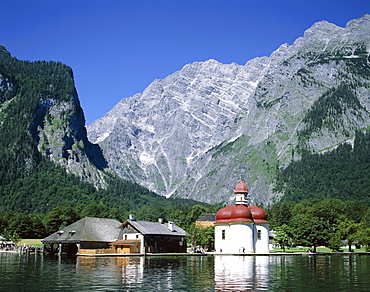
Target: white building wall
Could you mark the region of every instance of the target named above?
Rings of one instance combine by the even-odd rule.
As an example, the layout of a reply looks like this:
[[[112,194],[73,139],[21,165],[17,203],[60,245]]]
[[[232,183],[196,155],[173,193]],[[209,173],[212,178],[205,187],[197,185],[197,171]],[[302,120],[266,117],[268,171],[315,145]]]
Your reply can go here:
[[[249,223],[239,223],[237,224],[231,224],[230,227],[231,240],[230,244],[232,253],[243,253],[243,249],[245,253],[249,253],[254,252],[253,245],[253,224]]]
[[[261,225],[263,224],[256,224],[255,227],[255,241],[254,239],[255,245],[255,252],[260,253],[270,252],[269,251],[269,225],[267,224]],[[260,239],[258,239],[258,233],[260,230]]]
[[[123,234],[123,240],[140,240],[140,253],[144,253],[145,249],[144,248],[144,236],[140,233],[125,233],[127,234]]]
[[[240,223],[234,224],[232,223],[230,224],[215,225],[215,251],[217,252],[238,254],[239,253],[243,253],[243,247],[245,253],[249,253],[254,252],[253,243],[253,223]],[[222,240],[223,234],[224,229],[225,238]]]
[[[218,252],[223,252],[228,253],[230,240],[229,239],[230,230],[229,229],[229,225],[227,224],[223,224],[221,225],[216,225],[215,228],[215,251]],[[223,229],[225,232],[225,239],[222,239],[222,233]]]

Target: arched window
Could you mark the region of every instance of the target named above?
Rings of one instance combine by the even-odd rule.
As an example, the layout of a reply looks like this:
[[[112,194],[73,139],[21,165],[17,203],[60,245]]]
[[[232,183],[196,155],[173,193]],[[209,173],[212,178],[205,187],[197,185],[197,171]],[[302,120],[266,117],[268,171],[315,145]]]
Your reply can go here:
[[[257,240],[261,240],[261,230],[258,230],[257,233]]]

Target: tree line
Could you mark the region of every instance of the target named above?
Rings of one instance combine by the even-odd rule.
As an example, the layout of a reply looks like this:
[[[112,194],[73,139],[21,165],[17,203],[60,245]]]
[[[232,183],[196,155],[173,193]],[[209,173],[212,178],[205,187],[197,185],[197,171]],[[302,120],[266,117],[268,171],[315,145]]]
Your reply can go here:
[[[137,221],[138,220],[157,222],[158,218],[162,218],[166,221],[171,221],[185,230],[190,234],[194,235],[195,225],[195,221],[204,214],[209,213],[214,213],[221,207],[217,205],[194,204],[193,206],[182,204],[171,206],[160,206],[144,205],[140,208],[133,210],[129,210],[122,212],[117,207],[110,207],[102,202],[98,203],[83,204],[75,205],[69,201],[64,201],[58,207],[54,207],[50,212],[37,214],[18,213],[10,210],[6,211],[0,211],[0,234],[7,239],[18,241],[23,238],[43,238],[71,224],[84,217],[112,218],[122,222],[129,218],[129,214],[134,214]]]
[[[370,251],[370,207],[359,201],[342,201],[338,199],[331,198],[322,200],[316,199],[304,200],[298,203],[281,201],[272,205],[267,208],[268,220],[270,224],[270,230],[274,230],[276,234],[275,240],[284,250],[286,246],[297,245],[313,247],[315,252],[317,246],[326,246],[330,248],[334,251],[339,251],[345,239],[348,242],[350,250],[354,242],[366,246],[367,251]]]
[[[321,154],[311,154],[307,151],[303,151],[301,160],[293,161],[290,165],[278,173],[275,188],[277,192],[283,193],[282,201],[290,201],[299,202],[306,199],[316,198],[321,200],[327,198],[337,198],[343,201],[350,200],[358,200],[370,206],[370,130],[365,130],[356,132],[353,146],[345,142],[332,151]]]

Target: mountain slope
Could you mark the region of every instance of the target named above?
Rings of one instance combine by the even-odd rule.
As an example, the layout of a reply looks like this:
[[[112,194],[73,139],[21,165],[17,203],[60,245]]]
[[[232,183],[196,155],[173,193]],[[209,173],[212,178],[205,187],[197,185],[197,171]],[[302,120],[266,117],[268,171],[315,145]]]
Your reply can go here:
[[[85,179],[98,185],[103,186],[102,177],[98,170],[106,167],[106,163],[99,147],[89,142],[86,135],[85,122],[74,85],[72,70],[63,64],[54,62],[32,62],[20,61],[12,57],[2,45],[0,49],[0,130],[1,136],[4,140],[1,146],[2,165],[1,174],[6,176],[8,168],[8,182],[27,173],[27,169],[33,169],[41,159],[40,154],[61,165],[65,166],[69,172],[76,174]],[[17,173],[12,176],[9,172],[9,166]]]
[[[143,93],[121,100],[107,115],[88,126],[88,136],[91,141],[100,145],[110,168],[122,177],[135,181],[163,195],[171,195],[211,202],[231,200],[234,183],[241,178],[245,180],[250,188],[253,200],[264,201],[283,194],[274,192],[274,182],[280,170],[288,166],[291,161],[300,159],[302,151],[317,152],[329,150],[346,141],[352,141],[356,130],[370,126],[370,101],[369,97],[370,75],[370,15],[365,15],[361,18],[350,21],[344,29],[325,21],[316,23],[291,45],[284,44],[269,57],[252,59],[243,66],[235,64],[222,64],[214,60],[189,64],[163,80],[156,80],[145,89]]]
[[[4,46],[0,46],[0,211],[13,211],[25,213],[43,213],[48,212],[66,200],[81,210],[84,206],[105,206],[124,216],[126,212],[138,212],[140,208],[157,207],[172,209],[179,205],[191,206],[200,202],[180,199],[170,200],[156,194],[134,183],[122,179],[107,169],[107,164],[98,145],[93,144],[87,140],[84,115],[79,102],[75,87],[71,68],[61,63],[40,61],[36,62],[22,61],[12,57]]]

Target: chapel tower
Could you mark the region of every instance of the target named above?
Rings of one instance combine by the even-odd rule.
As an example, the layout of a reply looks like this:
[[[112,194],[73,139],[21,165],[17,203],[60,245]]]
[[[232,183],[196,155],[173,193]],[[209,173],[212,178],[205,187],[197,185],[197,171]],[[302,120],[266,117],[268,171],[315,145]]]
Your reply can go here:
[[[216,215],[215,230],[215,246],[216,252],[236,254],[245,253],[255,253],[253,252],[264,253],[269,252],[269,225],[266,219],[266,214],[264,210],[256,206],[249,206],[249,192],[248,188],[244,182],[240,181],[236,186],[234,190],[235,196],[235,205],[229,205],[219,210]]]

